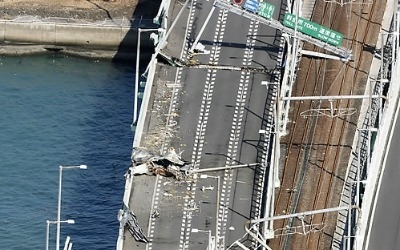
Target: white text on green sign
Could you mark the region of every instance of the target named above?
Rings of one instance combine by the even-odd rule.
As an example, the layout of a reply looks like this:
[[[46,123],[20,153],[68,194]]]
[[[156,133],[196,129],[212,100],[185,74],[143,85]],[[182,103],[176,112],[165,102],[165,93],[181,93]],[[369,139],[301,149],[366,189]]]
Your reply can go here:
[[[275,7],[274,5],[264,2],[260,2],[258,11],[258,15],[268,19],[272,18],[272,17]]]
[[[303,33],[311,36],[320,40],[336,46],[340,46],[342,42],[343,38],[343,34],[340,33],[323,26],[300,17],[297,17],[297,30]],[[294,29],[296,21],[296,16],[287,12],[284,17],[283,25]]]

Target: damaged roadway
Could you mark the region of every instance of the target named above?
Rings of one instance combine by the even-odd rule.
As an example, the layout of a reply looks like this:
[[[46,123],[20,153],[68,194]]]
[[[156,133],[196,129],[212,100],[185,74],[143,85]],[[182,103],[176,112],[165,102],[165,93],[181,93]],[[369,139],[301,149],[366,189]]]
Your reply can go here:
[[[136,175],[146,174],[149,175],[159,175],[167,177],[173,177],[178,180],[182,180],[184,177],[186,171],[189,170],[189,162],[183,161],[177,153],[176,153],[174,148],[169,148],[167,153],[164,155],[160,155],[156,153],[143,148],[134,148],[132,155],[132,162],[134,166],[132,170],[131,174]]]
[[[271,97],[261,81],[274,81],[275,70],[254,71],[246,70],[227,70],[185,67],[175,67],[160,63],[156,67],[148,108],[139,116],[145,119],[142,129],[137,129],[135,137],[134,149],[152,153],[135,163],[137,152],[133,151],[134,165],[143,168],[129,171],[126,176],[132,178],[132,188],[126,187],[131,191],[129,199],[129,209],[126,213],[134,213],[147,241],[145,242],[136,241],[129,231],[125,229],[123,249],[204,249],[217,238],[219,245],[229,246],[246,234],[244,226],[248,220],[261,215],[261,193],[264,177],[258,174],[266,167],[260,165],[266,152],[265,143],[266,134],[259,134],[260,129],[269,130],[266,126],[271,114]],[[251,23],[239,16],[232,14],[226,24],[224,42],[213,44],[201,41],[211,53],[195,55],[195,59],[202,65],[229,65],[235,68],[244,66],[254,69],[262,65],[267,69],[275,69],[278,50],[270,51],[260,49],[267,44],[278,47],[280,40],[272,36],[263,37],[251,44],[246,39],[258,34],[276,34],[273,28],[262,26],[257,29],[250,29]],[[183,41],[186,36],[186,24],[189,19],[189,9],[185,8],[170,36],[166,47],[161,52],[188,61],[187,48],[183,49]],[[185,178],[174,177],[186,173],[185,167],[191,167],[203,171],[210,168],[224,170],[203,172],[189,175]],[[204,32],[204,40],[208,41],[212,40],[219,26],[213,25],[207,26]],[[171,3],[169,18],[172,22],[183,5],[177,1]],[[175,164],[170,160],[161,164],[156,159],[165,159],[169,149],[178,160],[189,164]],[[209,13],[192,7],[191,11],[198,11],[196,19],[198,23],[203,23]],[[194,29],[191,39],[198,33],[202,25],[190,25]],[[212,2],[203,2],[202,10],[212,9]],[[253,54],[247,54],[250,48],[260,48]],[[243,244],[250,247],[252,242],[244,238]],[[227,169],[227,166],[242,166],[236,170]],[[163,175],[152,175],[156,171],[160,171]],[[175,168],[171,177],[165,177],[172,173],[171,166]],[[135,171],[145,174],[134,175]],[[237,30],[238,24],[244,28]]]
[[[154,81],[150,81],[151,93],[148,100],[148,108],[145,110],[141,110],[140,118],[144,118],[144,125],[140,128],[136,128],[135,137],[132,154],[132,163],[135,168],[130,168],[126,174],[129,182],[129,176],[131,179],[131,186],[126,185],[125,194],[129,193],[129,197],[124,197],[124,200],[128,200],[129,209],[125,207],[125,213],[120,210],[119,218],[124,226],[124,221],[132,220],[124,228],[120,228],[120,235],[123,235],[123,241],[121,236],[117,243],[117,249],[146,249],[147,246],[152,244],[151,239],[147,238],[151,228],[150,219],[164,219],[167,213],[177,211],[176,207],[171,206],[166,209],[153,211],[151,209],[154,196],[158,187],[155,186],[158,178],[165,178],[161,175],[155,176],[153,171],[163,172],[167,175],[165,164],[157,164],[157,159],[163,155],[162,152],[168,152],[165,142],[170,135],[169,131],[178,129],[167,125],[171,117],[177,116],[170,112],[170,106],[173,96],[172,90],[178,68],[162,63],[157,63],[154,77]],[[183,13],[176,27],[182,27],[173,29],[166,46],[163,51],[175,56],[180,57],[184,36],[185,38],[185,21],[188,17],[187,13]],[[182,7],[182,2],[173,0],[170,5],[168,16],[173,18],[169,18],[168,23],[169,28]],[[168,162],[177,162],[179,167],[183,162],[186,167],[186,159],[177,158],[175,154],[174,160]],[[181,186],[182,181],[172,177],[166,177],[172,184],[179,183]],[[176,194],[173,191],[160,194],[170,198]],[[179,157],[179,148],[173,148]],[[137,171],[137,175],[134,175],[133,171]],[[179,230],[175,233],[180,234]],[[156,162],[156,168],[153,167]]]

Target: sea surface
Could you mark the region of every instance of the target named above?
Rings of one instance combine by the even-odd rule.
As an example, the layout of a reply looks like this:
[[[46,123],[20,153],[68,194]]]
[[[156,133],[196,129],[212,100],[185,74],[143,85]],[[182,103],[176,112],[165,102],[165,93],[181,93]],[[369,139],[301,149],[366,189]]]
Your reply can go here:
[[[74,219],[76,224],[61,224],[61,246],[63,246],[66,236],[70,236],[75,250],[102,249],[115,249],[119,224],[116,213],[121,208],[125,181],[124,174],[129,167],[133,135],[130,127],[132,120],[134,74],[134,64],[116,64],[112,62],[70,57],[57,54],[37,56],[7,57],[0,58],[0,223],[0,250],[45,250],[46,236],[46,220],[56,220],[59,177],[59,165],[70,166],[84,164],[88,165],[88,170],[72,169],[63,169],[62,174],[62,195],[61,220]],[[50,224],[50,249],[55,249],[56,224]]]

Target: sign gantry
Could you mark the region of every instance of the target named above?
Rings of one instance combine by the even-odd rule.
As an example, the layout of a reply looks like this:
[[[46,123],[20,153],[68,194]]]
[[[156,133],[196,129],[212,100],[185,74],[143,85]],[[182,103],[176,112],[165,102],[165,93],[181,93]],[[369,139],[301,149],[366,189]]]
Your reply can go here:
[[[284,33],[294,36],[304,41],[306,41],[333,53],[341,57],[345,61],[351,60],[351,51],[345,48],[338,46],[340,45],[341,41],[340,37],[343,38],[343,35],[335,31],[335,38],[332,38],[325,33],[325,31],[333,31],[325,27],[318,25],[323,28],[318,29],[320,32],[324,31],[324,33],[314,38],[311,34],[305,34],[297,31],[301,31],[299,28],[299,20],[303,23],[301,18],[295,15],[295,21],[297,18],[297,29],[294,29],[287,24],[288,27],[276,20],[272,18],[273,8],[272,12],[268,11],[268,18],[263,17],[265,10],[263,9],[270,6],[266,5],[266,7],[259,7],[265,5],[263,4],[261,6],[259,1],[258,4],[253,4],[257,1],[251,0],[248,4],[247,2],[242,6],[237,4],[233,4],[225,1],[217,0],[214,2],[214,6],[220,8],[247,18],[267,25],[280,30]],[[305,25],[310,26],[312,22],[308,21]],[[289,20],[289,15],[286,19]],[[339,45],[334,45],[332,44],[339,44]]]

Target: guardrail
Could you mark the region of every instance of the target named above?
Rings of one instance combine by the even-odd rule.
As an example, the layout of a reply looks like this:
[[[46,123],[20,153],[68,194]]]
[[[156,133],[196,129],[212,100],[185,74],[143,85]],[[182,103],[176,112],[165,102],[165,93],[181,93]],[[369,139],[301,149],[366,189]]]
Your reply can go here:
[[[382,117],[382,122],[379,127],[375,143],[375,145],[380,145],[379,147],[375,147],[369,160],[370,160],[369,166],[375,166],[368,169],[368,176],[365,187],[367,191],[364,194],[361,209],[361,220],[357,229],[357,234],[355,249],[367,249],[369,235],[377,198],[377,193],[379,189],[382,176],[385,168],[386,158],[391,139],[394,132],[395,123],[399,112],[400,86],[398,83],[400,72],[399,62],[397,57],[398,45],[398,32],[395,36],[397,41],[394,43],[395,55],[392,59],[396,58],[392,65],[392,69],[388,93],[388,100],[386,109]]]
[[[135,133],[132,145],[133,150],[140,145],[142,135],[146,118],[146,114],[152,90],[152,83],[153,83],[157,65],[157,60],[155,57],[154,60],[151,60],[147,68],[146,86],[145,86],[139,113],[138,119],[135,126]],[[127,172],[125,176],[126,178],[122,209],[119,210],[118,215],[118,219],[120,223],[119,229],[119,233],[116,246],[116,250],[123,250],[125,228],[125,224],[123,218],[123,214],[126,208],[129,210],[129,201],[131,194],[132,188],[133,176],[131,173],[132,167],[130,167]],[[161,20],[160,26],[166,30],[167,28],[167,19],[166,14],[169,8],[170,0],[163,0],[158,13],[157,16]],[[165,35],[163,32],[159,32],[159,39]],[[152,20],[154,23],[157,19],[156,18]],[[158,44],[159,46],[163,44]]]
[[[383,95],[381,92],[385,84],[389,84],[389,88],[387,92],[387,101],[383,104],[382,99],[377,102],[364,101],[362,114],[366,114],[358,121],[358,132],[355,137],[352,148],[353,148],[346,177],[346,182],[341,193],[343,194],[340,206],[354,204],[361,207],[361,213],[354,211],[349,214],[347,210],[338,214],[338,223],[335,232],[332,249],[367,249],[369,233],[373,218],[374,209],[380,184],[380,180],[384,171],[385,165],[385,160],[398,112],[400,85],[396,83],[400,73],[397,54],[399,45],[398,30],[398,26],[391,29],[395,31],[389,39],[388,33],[379,37],[377,44],[382,44],[380,49],[381,55],[376,54],[373,60],[367,85],[366,93]],[[382,25],[382,33],[389,29],[391,20],[387,19]],[[383,54],[385,49],[389,47],[393,53],[389,56]],[[364,185],[365,191],[361,200],[360,185]],[[389,12],[395,9],[388,3],[387,7]],[[392,57],[392,62],[385,65],[382,61],[389,62],[388,57]],[[372,131],[376,131],[376,139],[372,140]],[[385,12],[385,16],[391,16],[390,13]],[[387,71],[391,66],[391,72]],[[375,148],[374,145],[381,145]],[[380,124],[375,124],[377,120]],[[373,149],[372,153],[369,152]]]

